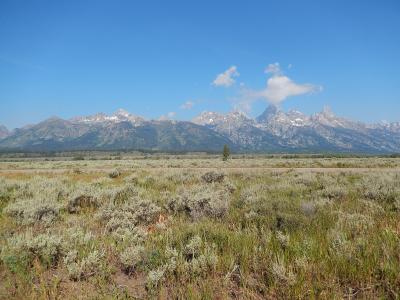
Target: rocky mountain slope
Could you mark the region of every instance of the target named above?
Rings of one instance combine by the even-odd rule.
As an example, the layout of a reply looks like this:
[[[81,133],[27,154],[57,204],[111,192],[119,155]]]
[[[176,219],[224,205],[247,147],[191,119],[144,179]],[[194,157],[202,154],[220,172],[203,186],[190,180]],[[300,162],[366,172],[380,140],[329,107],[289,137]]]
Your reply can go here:
[[[339,117],[328,109],[316,114],[308,116],[298,111],[285,112],[274,106],[270,106],[256,119],[250,118],[243,113],[235,111],[227,114],[221,114],[214,112],[203,112],[190,122],[182,121],[167,121],[147,120],[123,110],[119,110],[111,116],[100,113],[91,116],[77,117],[67,120],[51,118],[37,124],[24,127],[10,132],[0,127],[0,150],[35,151],[88,150],[100,149],[107,150],[197,151],[220,151],[225,143],[234,151],[265,152],[351,152],[384,153],[400,152],[400,123],[382,123],[369,125]]]
[[[84,117],[78,117],[68,120],[57,118],[51,118],[35,125],[26,128],[14,130],[10,135],[0,140],[0,149],[4,150],[25,151],[51,151],[74,150],[91,150],[95,149],[108,150],[118,150],[129,149],[163,151],[219,151],[226,143],[235,149],[235,145],[226,137],[208,128],[189,122],[161,121],[148,121],[120,110],[111,116],[100,114]]]
[[[261,151],[265,150],[312,151],[357,152],[400,152],[400,127],[398,123],[386,123],[369,125],[336,116],[328,107],[319,113],[309,116],[297,111],[282,112],[277,106],[269,106],[262,114],[255,119],[250,118],[239,112],[234,112],[224,115],[217,114],[209,112],[205,112],[193,119],[194,123],[208,127],[228,137],[236,144],[247,150]]]

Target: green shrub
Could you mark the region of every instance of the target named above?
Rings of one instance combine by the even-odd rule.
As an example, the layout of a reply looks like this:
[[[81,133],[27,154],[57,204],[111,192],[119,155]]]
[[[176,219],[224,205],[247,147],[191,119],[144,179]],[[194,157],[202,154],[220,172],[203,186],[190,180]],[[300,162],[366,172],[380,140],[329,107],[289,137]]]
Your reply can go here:
[[[100,211],[98,215],[101,221],[106,222],[106,229],[110,232],[117,230],[119,228],[125,228],[132,229],[136,226],[140,224],[149,224],[155,221],[159,215],[161,209],[155,204],[150,200],[133,197],[128,200],[123,204],[119,206],[114,204],[110,204],[103,207]]]
[[[64,263],[66,266],[70,279],[77,281],[86,279],[90,277],[98,274],[102,268],[102,260],[104,256],[103,254],[96,250],[90,252],[87,256],[80,260],[78,259],[78,255],[76,251],[72,251],[68,253],[64,259]]]
[[[136,246],[132,247],[129,247],[124,250],[120,255],[120,259],[122,266],[124,272],[128,274],[132,274],[136,269],[143,261],[145,258],[145,250],[143,246]]]
[[[28,225],[36,223],[41,223],[49,225],[53,223],[57,218],[59,216],[60,210],[63,206],[59,203],[54,200],[49,199],[37,198],[31,198],[29,199],[24,199],[18,200],[10,204],[5,207],[4,212],[6,214],[21,224]]]
[[[42,264],[48,267],[56,265],[62,256],[65,248],[62,238],[60,236],[47,233],[36,235],[38,236],[33,236],[32,232],[28,231],[28,232],[14,236],[8,239],[5,246],[1,249],[1,259],[12,271],[16,271],[19,267],[26,268],[30,267],[34,259],[38,259]]]
[[[201,185],[193,188],[180,191],[176,197],[169,200],[167,204],[168,209],[176,213],[179,212],[184,212],[189,214],[192,219],[197,220],[206,216],[214,218],[222,218],[228,212],[229,204],[229,196],[225,190],[219,189],[215,189],[211,186],[205,186]]]
[[[148,274],[147,278],[146,287],[148,291],[153,292],[154,292],[155,289],[159,287],[161,283],[165,280],[165,272],[163,268],[158,268],[160,269],[150,271]]]

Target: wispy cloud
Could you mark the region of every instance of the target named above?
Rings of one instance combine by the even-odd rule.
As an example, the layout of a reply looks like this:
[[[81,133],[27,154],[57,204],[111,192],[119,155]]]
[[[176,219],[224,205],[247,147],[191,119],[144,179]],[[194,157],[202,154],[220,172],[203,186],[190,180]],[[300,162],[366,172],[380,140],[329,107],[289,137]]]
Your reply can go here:
[[[266,67],[265,72],[266,73],[271,73],[275,75],[281,74],[281,70],[280,65],[277,61],[276,63],[270,64]]]
[[[215,86],[219,86],[228,87],[234,84],[236,82],[235,81],[234,77],[238,77],[240,75],[238,71],[236,66],[232,66],[224,72],[220,74],[218,74],[216,78],[213,82],[212,84]]]
[[[195,104],[193,101],[188,101],[184,103],[180,106],[180,109],[184,110],[188,110],[192,109]]]

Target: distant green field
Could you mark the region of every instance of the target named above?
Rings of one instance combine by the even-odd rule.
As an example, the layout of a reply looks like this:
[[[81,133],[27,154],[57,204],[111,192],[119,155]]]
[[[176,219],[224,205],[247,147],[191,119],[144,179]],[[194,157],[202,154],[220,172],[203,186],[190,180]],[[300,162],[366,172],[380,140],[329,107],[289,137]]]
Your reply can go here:
[[[122,154],[114,158],[83,155],[82,159],[72,155],[62,159],[43,158],[3,157],[0,163],[0,299],[149,299],[302,299],[373,298],[396,299],[400,293],[400,157],[376,157],[236,156],[224,163],[217,155],[167,156],[129,156]]]

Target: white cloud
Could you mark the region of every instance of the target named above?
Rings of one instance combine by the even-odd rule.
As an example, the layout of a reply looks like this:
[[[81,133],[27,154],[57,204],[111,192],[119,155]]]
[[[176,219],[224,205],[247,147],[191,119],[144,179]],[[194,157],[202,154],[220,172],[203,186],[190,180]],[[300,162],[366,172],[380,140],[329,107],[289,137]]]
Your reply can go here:
[[[236,105],[236,107],[248,112],[251,108],[252,103],[258,100],[264,100],[274,105],[278,105],[290,97],[318,92],[322,90],[321,86],[305,83],[307,84],[300,84],[295,82],[283,73],[278,62],[273,64],[269,64],[265,70],[265,72],[271,74],[266,83],[266,88],[259,90],[242,89],[240,98]]]
[[[237,68],[236,66],[232,66],[224,72],[218,75],[217,76],[215,80],[214,80],[212,84],[215,86],[219,86],[228,87],[235,83],[234,77],[238,77],[240,75],[237,70]]]
[[[280,64],[277,61],[276,63],[270,64],[266,67],[265,72],[265,73],[280,74],[281,72]]]
[[[188,110],[192,109],[195,104],[195,103],[191,101],[188,101],[184,103],[180,106],[180,109],[184,110]]]
[[[273,104],[278,104],[284,101],[289,97],[312,93],[322,90],[321,86],[317,86],[312,84],[298,84],[293,81],[288,77],[284,75],[274,75],[267,80],[267,84],[266,88],[260,91],[254,92],[254,96],[258,98],[264,98],[269,102]]]

